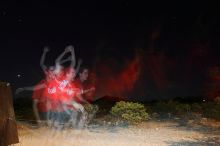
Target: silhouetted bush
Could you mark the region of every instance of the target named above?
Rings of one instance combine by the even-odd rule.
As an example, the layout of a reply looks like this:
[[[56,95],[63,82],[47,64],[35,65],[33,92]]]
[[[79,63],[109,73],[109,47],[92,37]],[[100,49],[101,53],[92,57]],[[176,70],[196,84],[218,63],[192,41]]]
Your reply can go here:
[[[170,107],[169,106],[166,102],[160,101],[156,103],[152,106],[152,110],[155,112],[160,113],[166,113],[171,111]]]
[[[89,113],[93,113],[98,111],[98,106],[96,105],[91,104],[87,104],[85,105],[84,106],[85,110]]]
[[[194,112],[198,113],[202,113],[203,111],[201,104],[197,103],[193,103],[191,106],[191,111]]]
[[[216,97],[214,100],[214,101],[216,104],[220,104],[220,97]]]
[[[189,113],[191,108],[189,104],[184,104],[178,103],[177,105],[176,103],[175,109],[175,113],[179,115],[180,115],[184,114]]]
[[[203,111],[203,115],[206,117],[216,119],[220,119],[220,107],[219,103],[211,102],[206,102],[201,104],[202,106]]]

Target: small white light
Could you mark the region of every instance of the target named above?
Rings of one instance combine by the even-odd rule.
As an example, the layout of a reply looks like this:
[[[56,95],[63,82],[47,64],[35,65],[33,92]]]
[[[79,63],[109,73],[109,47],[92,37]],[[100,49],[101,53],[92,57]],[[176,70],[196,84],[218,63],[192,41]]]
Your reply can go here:
[[[19,78],[22,76],[19,74],[16,76]]]
[[[205,102],[205,99],[203,99],[203,102]]]
[[[8,86],[10,86],[10,83],[5,84]]]

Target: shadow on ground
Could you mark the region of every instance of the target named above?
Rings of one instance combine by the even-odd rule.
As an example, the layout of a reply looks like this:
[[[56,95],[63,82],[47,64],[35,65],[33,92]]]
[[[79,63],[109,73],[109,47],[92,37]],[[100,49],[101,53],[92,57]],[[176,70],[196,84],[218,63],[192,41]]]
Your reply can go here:
[[[197,132],[205,136],[201,137],[203,138],[200,138],[194,139],[190,141],[184,140],[179,142],[171,141],[165,142],[169,145],[174,146],[184,145],[185,146],[192,146],[196,145],[203,146],[220,146],[220,122],[215,120],[204,118],[200,117],[202,118],[188,117],[183,116],[181,117],[174,117],[170,118],[166,117],[159,117],[153,120],[156,120],[162,122],[169,121],[177,124],[171,125],[168,126],[169,128],[178,129],[182,131],[191,132]]]
[[[215,141],[219,141],[219,139],[214,139],[216,138],[212,139],[214,138],[210,138],[208,139],[193,141],[184,141],[176,142],[170,141],[166,142],[168,145],[173,146],[219,146],[220,144],[220,143],[219,143]]]

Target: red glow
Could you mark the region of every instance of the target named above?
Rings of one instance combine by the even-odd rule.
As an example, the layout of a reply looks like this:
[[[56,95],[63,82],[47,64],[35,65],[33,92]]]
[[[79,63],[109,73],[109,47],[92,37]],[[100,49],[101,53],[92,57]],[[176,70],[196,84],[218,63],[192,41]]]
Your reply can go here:
[[[133,59],[126,64],[120,71],[115,71],[113,68],[115,67],[110,67],[106,65],[103,64],[98,66],[98,70],[101,74],[100,76],[96,75],[96,79],[98,91],[97,92],[99,93],[97,93],[99,97],[107,95],[119,97],[119,96],[122,97],[125,92],[129,92],[130,91],[134,88],[135,84],[139,77],[140,71],[141,70],[140,59],[139,55],[136,55]]]
[[[204,93],[205,97],[211,100],[217,97],[218,96],[220,96],[220,67],[213,67],[209,68],[208,80],[205,83],[204,89]]]
[[[50,74],[45,74],[47,75],[46,79],[48,80],[43,80],[38,84],[44,84],[44,88],[43,88],[39,90],[34,90],[33,95],[33,99],[38,100],[38,108],[40,111],[44,111],[44,112],[49,110],[56,111],[63,111],[63,104],[71,104],[71,101],[75,99],[80,90],[70,78],[72,79],[72,77],[71,75],[75,76],[74,73],[72,70],[66,70],[71,72],[63,72],[59,73],[59,76],[55,76],[52,79]],[[70,73],[72,73],[74,74],[70,74]],[[52,71],[51,74],[53,73]]]
[[[167,57],[162,53],[156,53],[158,54],[153,53],[152,54],[148,54],[145,61],[146,63],[147,68],[147,72],[149,72],[154,82],[159,90],[163,90],[168,88],[170,83],[167,77],[170,72],[168,71],[176,69],[174,68],[176,64],[174,61]]]

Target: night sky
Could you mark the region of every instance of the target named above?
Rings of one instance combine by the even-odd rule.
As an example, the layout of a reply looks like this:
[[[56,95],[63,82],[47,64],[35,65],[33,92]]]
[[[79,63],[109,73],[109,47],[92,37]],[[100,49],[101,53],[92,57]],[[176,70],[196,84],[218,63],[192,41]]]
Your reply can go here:
[[[203,90],[210,81],[210,76],[209,72],[211,68],[220,66],[219,35],[219,18],[219,9],[215,3],[199,3],[193,4],[181,3],[177,4],[173,3],[169,4],[149,3],[141,3],[123,0],[124,1],[110,2],[86,1],[76,2],[46,2],[42,3],[38,2],[8,2],[0,5],[0,61],[1,65],[0,80],[10,82],[14,90],[18,87],[33,85],[43,78],[43,73],[39,65],[40,59],[44,46],[49,46],[50,50],[46,59],[46,65],[53,65],[54,60],[63,50],[68,45],[72,44],[75,48],[77,58],[83,58],[83,64],[88,66],[96,73],[97,83],[106,89],[99,88],[98,96],[102,96],[106,94],[117,96],[125,96],[139,100],[146,100],[156,98],[163,98],[179,96],[199,96],[203,94]],[[131,80],[122,83],[125,80]]]

